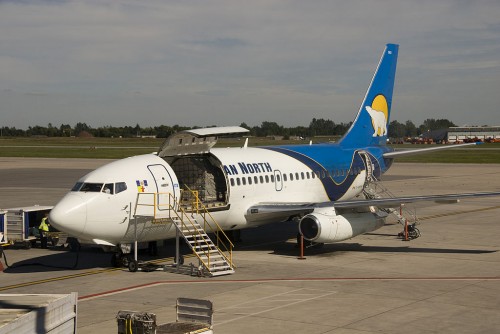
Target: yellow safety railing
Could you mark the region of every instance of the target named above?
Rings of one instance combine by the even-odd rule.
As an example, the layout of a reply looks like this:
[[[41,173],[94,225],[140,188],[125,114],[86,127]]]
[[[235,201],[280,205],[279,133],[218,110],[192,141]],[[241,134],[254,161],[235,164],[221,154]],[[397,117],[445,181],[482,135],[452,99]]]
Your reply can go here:
[[[215,245],[219,249],[220,253],[226,260],[233,269],[232,250],[234,246],[232,242],[199,199],[198,192],[188,188],[187,190],[191,196],[191,206],[193,212],[186,211],[180,204],[172,193],[138,193],[133,216],[137,216],[137,210],[138,206],[153,207],[153,219],[157,219],[157,215],[158,211],[168,211],[169,216],[168,218],[172,219],[172,212],[179,220],[181,225],[181,229],[186,229],[193,233],[194,241],[194,247],[205,245],[206,249],[199,247],[200,251],[194,253],[209,271],[210,270],[211,256],[209,244],[202,235],[205,231],[209,230],[215,233],[216,237],[216,241]],[[197,228],[193,217],[191,216],[194,212],[203,219],[203,230]],[[150,201],[145,203],[140,201],[141,196],[152,197],[152,205]],[[159,198],[168,196],[168,201],[165,203],[160,203]],[[204,261],[198,253],[206,257],[208,261]]]
[[[234,247],[234,245],[226,234],[207,209],[198,196],[198,191],[192,191],[189,187],[185,185],[187,191],[191,193],[193,197],[192,208],[195,212],[203,218],[204,226],[203,225],[204,230],[207,230],[207,225],[211,231],[215,232],[216,238],[216,246],[220,249],[224,251],[222,252],[226,259],[231,265],[233,268],[232,257],[232,250]],[[229,259],[224,253],[225,252],[229,252]]]

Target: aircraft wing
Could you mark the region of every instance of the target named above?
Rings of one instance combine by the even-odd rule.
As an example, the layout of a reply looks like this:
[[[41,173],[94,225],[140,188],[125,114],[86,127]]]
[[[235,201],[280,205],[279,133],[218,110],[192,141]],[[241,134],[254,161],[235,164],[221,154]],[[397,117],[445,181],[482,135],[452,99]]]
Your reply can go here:
[[[250,221],[267,220],[276,219],[274,220],[285,219],[292,216],[311,213],[315,208],[328,207],[333,207],[337,209],[359,208],[363,207],[374,206],[381,208],[394,208],[402,204],[412,203],[426,201],[433,201],[439,204],[444,204],[457,203],[459,199],[466,198],[493,197],[500,196],[500,192],[481,192],[477,193],[448,194],[438,195],[414,196],[401,197],[372,199],[365,199],[315,203],[260,203],[248,208],[246,218]]]
[[[402,156],[417,154],[429,153],[435,151],[450,149],[466,146],[477,145],[484,144],[481,142],[476,142],[472,143],[468,143],[448,145],[429,147],[418,149],[397,150],[395,151],[384,153],[383,156],[385,158],[396,158]]]

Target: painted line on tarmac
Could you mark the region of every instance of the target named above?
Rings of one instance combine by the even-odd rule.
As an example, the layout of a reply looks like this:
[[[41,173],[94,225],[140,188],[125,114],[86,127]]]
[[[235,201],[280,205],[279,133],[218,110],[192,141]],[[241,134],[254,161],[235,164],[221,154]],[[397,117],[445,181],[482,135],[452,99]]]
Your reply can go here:
[[[113,272],[115,271],[126,270],[125,268],[107,268],[103,269],[89,271],[67,275],[33,281],[0,287],[0,291],[4,291],[29,286],[58,281],[70,279],[74,278],[78,278],[97,274]],[[149,261],[146,263],[152,263],[157,264],[157,263],[173,261],[173,258],[165,258]]]
[[[51,278],[33,281],[22,283],[0,287],[0,291],[3,291],[18,288],[35,285],[40,284],[68,279],[81,277],[98,274],[102,273],[109,272],[121,269],[122,268],[107,268],[109,269],[104,269],[92,271],[85,272],[81,273],[62,276]]]
[[[284,308],[289,307],[301,303],[307,302],[318,299],[328,297],[332,295],[336,294],[336,292],[328,292],[330,293],[314,294],[307,297],[309,298],[303,298],[291,300],[283,300],[279,301],[279,305],[274,307],[258,306],[262,310],[255,312],[247,313],[228,320],[216,322],[218,323],[213,326],[218,326],[242,319],[259,315],[265,313]],[[255,300],[251,300],[243,304],[250,304],[264,300],[270,300],[276,302],[273,298],[279,296],[285,296],[291,293],[305,290],[307,289],[298,289],[287,292],[276,294]],[[227,309],[234,310],[234,308],[238,308],[238,305],[233,305],[230,307],[223,308],[217,311]],[[254,310],[258,307],[253,307]]]
[[[500,281],[500,276],[490,276],[476,277],[473,276],[469,277],[346,277],[292,278],[279,278],[257,279],[244,279],[222,280],[215,280],[211,279],[207,280],[179,280],[157,281],[111,290],[99,293],[82,296],[77,299],[80,301],[86,301],[137,290],[164,285],[171,285],[218,284],[230,284],[253,283],[293,282],[309,282],[313,281],[320,282],[340,282],[363,281]]]

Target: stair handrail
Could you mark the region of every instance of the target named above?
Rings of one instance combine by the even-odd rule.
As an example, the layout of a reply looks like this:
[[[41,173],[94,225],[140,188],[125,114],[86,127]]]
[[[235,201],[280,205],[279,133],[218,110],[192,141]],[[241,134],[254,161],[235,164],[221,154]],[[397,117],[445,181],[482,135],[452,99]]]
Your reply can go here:
[[[198,191],[193,191],[186,185],[183,186],[193,195],[194,199],[192,203],[192,207],[194,208],[196,213],[203,217],[205,227],[202,228],[206,229],[207,224],[210,229],[215,233],[217,241],[216,246],[220,249],[219,245],[222,245],[223,248],[221,253],[226,259],[230,264],[231,267],[233,267],[232,256],[232,250],[234,246],[230,239],[221,227],[210,213],[198,196]],[[229,244],[229,247],[220,236],[221,233]],[[213,224],[215,224],[216,229],[206,217],[208,215]],[[226,255],[225,252],[229,252],[229,259]]]
[[[137,206],[153,206],[153,219],[157,219],[157,213],[156,209],[160,206],[167,206],[169,214],[169,218],[172,218],[171,213],[174,212],[177,217],[180,220],[182,227],[190,228],[185,222],[186,219],[191,225],[195,232],[193,236],[197,236],[194,241],[194,246],[197,246],[201,244],[200,239],[204,241],[207,246],[207,250],[209,250],[209,245],[205,238],[201,237],[202,233],[195,225],[187,213],[182,208],[177,202],[174,194],[168,192],[164,193],[160,193],[154,192],[150,193],[142,192],[137,193],[137,199],[135,205],[134,212],[134,216],[137,216]],[[205,251],[200,247],[200,253],[207,257],[207,264],[195,251],[195,254],[205,267],[209,270],[210,264],[210,251]],[[141,195],[153,195],[153,204],[145,203],[141,203],[139,199]],[[159,203],[158,198],[161,195],[168,195],[169,201],[165,204]],[[180,210],[181,214],[178,214]]]
[[[393,198],[397,197],[396,195],[391,192],[388,188],[383,185],[378,181],[376,182],[369,182],[365,188],[364,189],[371,187],[369,186],[374,186],[374,188],[369,189],[372,190],[378,197],[376,198],[381,198],[380,194],[384,194],[388,196],[389,197]],[[392,208],[397,214],[402,216],[406,221],[406,216],[414,217],[413,218],[416,223],[417,219],[416,214],[409,209],[405,206],[400,205],[399,210],[396,208]],[[381,191],[380,193],[376,190],[380,189]],[[403,222],[400,223],[404,224]],[[404,217],[403,215],[404,212]]]
[[[194,246],[205,244],[207,247],[206,251],[200,247],[199,253],[207,257],[207,264],[196,251],[195,254],[205,267],[210,271],[210,264],[211,260],[210,245],[203,235],[205,231],[198,228],[192,220],[196,221],[180,204],[175,195],[169,192],[161,193],[154,192],[150,193],[142,192],[138,192],[134,210],[134,216],[137,216],[137,206],[153,206],[153,219],[157,219],[157,208],[164,206],[167,207],[169,218],[172,219],[172,211],[180,221],[181,227],[191,230],[189,225],[184,222],[187,220],[195,232]],[[191,193],[195,198],[193,202],[197,204],[196,213],[202,217],[204,221],[204,225],[203,230],[208,225],[212,231],[216,232],[220,231],[226,238],[230,245],[229,248],[220,238],[219,233],[215,233],[217,240],[217,244],[215,245],[219,250],[219,252],[229,264],[231,268],[235,268],[232,259],[232,249],[234,246],[222,229],[205,207],[201,202],[197,194],[188,188]],[[153,195],[153,204],[141,203],[139,199],[141,195]],[[168,195],[168,203],[163,204],[158,200],[161,195]],[[206,212],[215,224],[217,228],[215,230],[206,217]],[[204,209],[204,214],[199,213],[200,207]],[[224,246],[224,250],[219,247],[219,241]],[[224,253],[229,252],[229,256]]]

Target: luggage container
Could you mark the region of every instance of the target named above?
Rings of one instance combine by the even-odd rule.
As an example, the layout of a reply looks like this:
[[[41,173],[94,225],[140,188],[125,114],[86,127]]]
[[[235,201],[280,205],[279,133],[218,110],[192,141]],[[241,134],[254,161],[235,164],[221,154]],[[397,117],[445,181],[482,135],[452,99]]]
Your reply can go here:
[[[0,334],[26,333],[76,334],[77,320],[77,292],[67,294],[0,294]]]
[[[5,242],[12,244],[21,244],[28,249],[34,245],[38,239],[38,228],[43,217],[46,212],[50,212],[53,206],[43,206],[35,205],[35,206],[12,208],[6,209],[6,223],[4,223],[4,236]],[[60,235],[53,235],[51,239],[49,232],[49,241],[54,247],[58,243]]]
[[[5,233],[6,215],[7,211],[0,210],[0,244],[2,244],[6,243],[5,237]]]
[[[118,326],[118,334],[156,334],[156,315],[152,313],[131,311],[119,311],[116,317]]]
[[[195,333],[198,334],[213,334],[213,305],[211,301],[198,299],[184,298],[178,298],[176,305],[176,322],[168,323],[156,326],[156,315],[152,313],[131,311],[119,311],[116,317],[118,328],[118,334],[187,334]]]

